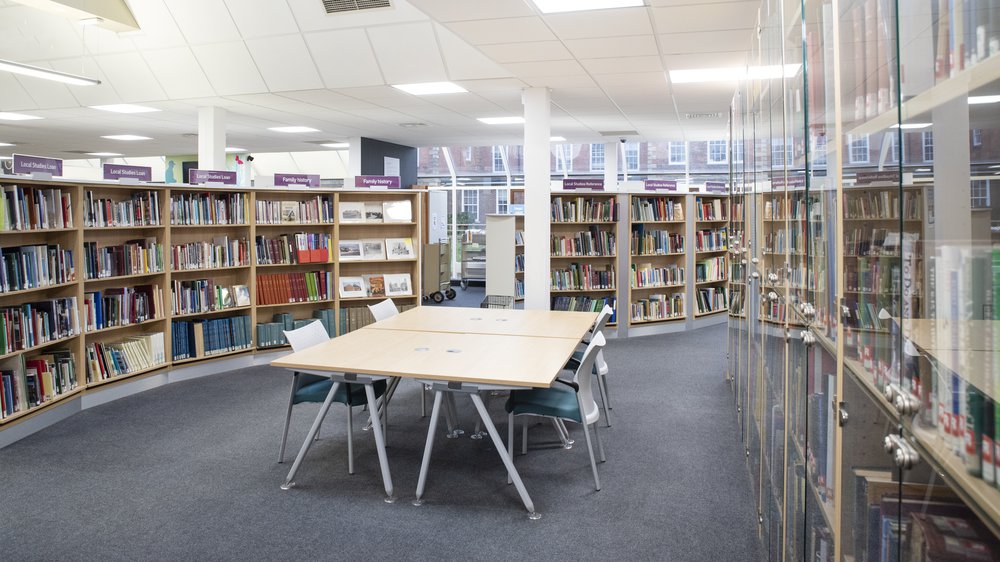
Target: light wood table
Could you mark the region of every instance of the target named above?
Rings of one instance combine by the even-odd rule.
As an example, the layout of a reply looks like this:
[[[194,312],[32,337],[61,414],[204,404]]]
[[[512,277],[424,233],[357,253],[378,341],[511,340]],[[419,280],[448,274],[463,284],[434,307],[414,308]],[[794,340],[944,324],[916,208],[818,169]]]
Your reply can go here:
[[[274,366],[309,372],[356,373],[361,376],[389,376],[413,379],[430,383],[435,394],[418,484],[415,505],[421,504],[437,424],[444,392],[467,394],[472,401],[531,518],[539,517],[479,394],[481,390],[500,388],[545,388],[551,385],[576,348],[581,338],[535,337],[508,335],[377,329],[369,327],[335,338],[306,350],[293,353],[273,362]],[[293,483],[294,475],[330,404],[336,384],[320,411],[287,479],[286,487]],[[377,441],[381,459],[385,445]],[[383,479],[391,479],[387,467],[383,471]]]
[[[388,319],[369,325],[365,329],[386,330],[408,330],[428,332],[460,333],[565,338],[581,340],[597,319],[598,312],[581,312],[443,307],[419,306]]]

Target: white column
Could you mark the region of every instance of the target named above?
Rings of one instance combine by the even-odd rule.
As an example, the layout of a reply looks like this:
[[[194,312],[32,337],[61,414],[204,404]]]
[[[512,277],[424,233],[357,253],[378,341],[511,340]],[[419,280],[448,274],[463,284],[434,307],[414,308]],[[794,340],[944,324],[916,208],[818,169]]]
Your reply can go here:
[[[546,88],[530,88],[523,91],[522,100],[524,107],[524,163],[525,209],[524,231],[525,241],[525,309],[546,310],[550,309],[550,271],[549,266],[550,222],[550,91]]]
[[[199,108],[198,115],[198,169],[221,170],[226,170],[226,109],[212,106]],[[182,180],[187,181],[188,177]]]
[[[352,137],[348,139],[349,146],[348,151],[347,172],[344,184],[345,187],[353,187],[355,176],[362,175],[361,170],[361,136],[356,137]]]
[[[605,190],[616,190],[618,179],[618,162],[619,146],[620,142],[616,141],[604,142],[604,156],[605,160],[604,176]]]

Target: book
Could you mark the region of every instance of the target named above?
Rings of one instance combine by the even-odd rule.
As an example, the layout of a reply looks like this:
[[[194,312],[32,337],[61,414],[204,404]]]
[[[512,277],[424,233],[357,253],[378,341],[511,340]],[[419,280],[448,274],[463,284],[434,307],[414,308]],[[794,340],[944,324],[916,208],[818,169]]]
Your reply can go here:
[[[385,238],[386,254],[387,260],[409,260],[416,258],[413,246],[413,242],[411,238]]]
[[[366,239],[361,241],[362,245],[362,260],[386,260],[385,243],[385,239]]]
[[[362,277],[346,277],[342,276],[339,280],[339,292],[341,298],[349,298],[366,297],[367,294],[364,281]]]
[[[245,285],[234,285],[232,288],[232,293],[234,294],[236,306],[240,307],[245,306],[249,306],[251,303],[249,288]]]
[[[383,274],[367,274],[362,276],[366,291],[368,297],[386,297],[385,282]]]
[[[339,218],[341,223],[358,223],[365,222],[365,203],[359,202],[347,202],[341,201],[339,204]]]
[[[400,201],[387,201],[383,203],[383,220],[388,223],[393,222],[399,223],[402,222],[413,222],[412,209],[410,200],[402,200]]]
[[[299,221],[298,202],[292,201],[282,201],[280,204],[280,212],[281,222],[286,223],[298,223]]]
[[[384,222],[384,214],[383,205],[378,202],[364,202],[364,222],[373,223],[380,223]]]
[[[384,275],[385,296],[389,297],[398,296],[411,296],[413,292],[411,277],[409,273],[399,274],[387,274]]]
[[[363,258],[362,242],[358,240],[342,240],[338,242],[338,256],[340,261],[357,261]]]

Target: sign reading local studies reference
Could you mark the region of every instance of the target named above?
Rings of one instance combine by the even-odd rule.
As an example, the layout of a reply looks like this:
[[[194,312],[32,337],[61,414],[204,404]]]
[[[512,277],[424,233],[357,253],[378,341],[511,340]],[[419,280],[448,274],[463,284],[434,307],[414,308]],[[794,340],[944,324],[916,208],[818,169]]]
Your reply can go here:
[[[60,159],[16,154],[12,155],[13,160],[12,169],[15,174],[29,174],[38,173],[49,174],[53,176],[62,176],[63,170],[63,161]]]
[[[644,189],[647,191],[655,191],[659,190],[672,191],[677,191],[677,181],[673,180],[654,180],[648,179],[644,181]]]
[[[189,175],[189,184],[219,183],[225,185],[237,185],[237,172],[233,171],[215,170],[209,170],[191,169]]]
[[[604,191],[604,179],[567,178],[562,181],[562,188],[565,190],[574,190],[579,189]]]
[[[320,187],[320,176],[317,174],[298,174],[274,173],[274,186],[279,187],[288,187],[299,186],[316,187]]]
[[[401,180],[399,176],[387,176],[365,175],[361,175],[359,176],[355,176],[355,187],[362,188],[375,187],[395,189],[401,189]]]
[[[139,181],[149,182],[152,181],[151,172],[151,167],[126,165],[105,163],[102,167],[103,169],[103,178],[107,180],[132,179]]]

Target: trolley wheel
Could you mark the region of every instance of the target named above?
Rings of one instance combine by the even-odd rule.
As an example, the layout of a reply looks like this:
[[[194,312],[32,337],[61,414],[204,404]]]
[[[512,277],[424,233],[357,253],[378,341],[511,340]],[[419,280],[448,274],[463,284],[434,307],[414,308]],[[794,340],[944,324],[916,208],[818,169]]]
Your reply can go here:
[[[431,294],[430,297],[435,303],[441,303],[445,300],[445,296],[439,291]]]
[[[457,294],[455,290],[451,288],[447,288],[444,294],[447,298],[447,299],[452,300],[456,298]]]
[[[468,281],[468,280],[463,278],[460,283],[461,287],[463,291],[467,290],[469,282]]]

